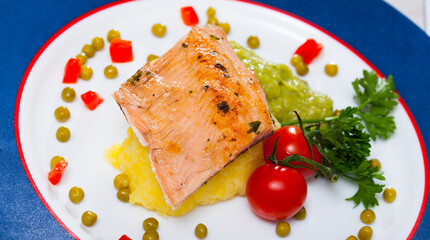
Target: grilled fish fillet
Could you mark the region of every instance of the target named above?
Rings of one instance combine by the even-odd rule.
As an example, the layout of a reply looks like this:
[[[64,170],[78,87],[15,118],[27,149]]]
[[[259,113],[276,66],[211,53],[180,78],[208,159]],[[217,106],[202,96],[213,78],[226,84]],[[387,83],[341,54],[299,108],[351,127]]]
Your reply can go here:
[[[235,54],[222,30],[215,26],[209,25],[204,27],[195,27],[171,49],[158,59],[143,66],[116,91],[113,96],[142,144],[150,146],[150,157],[153,170],[162,189],[167,203],[174,209],[180,206],[186,199],[209,179],[246,150],[274,132],[274,125],[270,116],[265,95],[254,73],[245,66]]]

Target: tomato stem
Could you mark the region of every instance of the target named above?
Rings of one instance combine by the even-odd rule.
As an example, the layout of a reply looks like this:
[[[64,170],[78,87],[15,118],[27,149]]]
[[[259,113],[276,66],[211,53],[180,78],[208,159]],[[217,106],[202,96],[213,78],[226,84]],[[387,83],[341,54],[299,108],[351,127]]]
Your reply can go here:
[[[332,121],[338,118],[338,116],[331,116],[329,117],[328,117],[320,119],[309,119],[301,120],[302,123],[313,123],[328,122]],[[282,128],[283,127],[285,126],[299,124],[299,120],[294,120],[292,121],[281,123]]]
[[[292,155],[287,157],[282,160],[278,160],[276,156],[276,151],[279,138],[279,136],[278,136],[275,141],[274,147],[272,153],[268,158],[270,161],[277,165],[279,165],[291,168],[299,168],[304,167],[312,170],[318,172],[318,171],[322,173],[325,177],[329,179],[330,182],[336,182],[338,177],[337,176],[337,175],[333,173],[332,169],[312,160],[304,157],[297,154]],[[292,161],[305,163],[313,167],[308,166],[303,164],[295,165],[294,166],[289,163],[294,162]],[[317,170],[313,169],[316,168]]]

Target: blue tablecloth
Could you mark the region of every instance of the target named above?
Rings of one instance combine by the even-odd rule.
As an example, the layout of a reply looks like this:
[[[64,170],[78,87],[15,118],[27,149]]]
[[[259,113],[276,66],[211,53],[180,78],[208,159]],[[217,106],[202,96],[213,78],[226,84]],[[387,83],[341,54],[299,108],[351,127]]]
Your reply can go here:
[[[50,214],[35,193],[23,169],[16,145],[14,127],[14,113],[15,101],[21,79],[30,61],[43,44],[64,25],[86,12],[110,2],[110,0],[77,1],[73,0],[40,0],[36,1],[14,0],[0,0],[0,7],[0,56],[1,61],[0,68],[1,84],[0,93],[1,99],[0,110],[0,239],[73,239]],[[320,26],[342,39],[356,49],[368,59],[385,75],[393,74],[397,88],[414,115],[426,143],[430,145],[430,126],[427,122],[430,110],[430,95],[428,91],[430,84],[430,38],[409,20],[383,1],[367,0],[350,0],[346,1],[330,0],[260,0],[260,2],[291,12]],[[427,210],[413,239],[430,239],[430,217]]]

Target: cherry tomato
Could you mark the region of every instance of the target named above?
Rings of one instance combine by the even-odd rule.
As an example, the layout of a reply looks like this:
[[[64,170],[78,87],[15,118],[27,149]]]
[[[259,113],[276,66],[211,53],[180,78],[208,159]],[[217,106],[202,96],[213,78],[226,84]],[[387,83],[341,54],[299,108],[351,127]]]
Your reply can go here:
[[[62,176],[64,171],[68,164],[68,162],[66,161],[59,161],[55,166],[49,173],[48,176],[48,180],[54,185],[58,184],[61,179]]]
[[[300,46],[296,51],[295,54],[302,56],[303,62],[306,64],[310,64],[314,58],[318,57],[317,56],[321,51],[323,47],[323,45],[318,43],[313,39],[308,39],[305,43]]]
[[[188,6],[186,7],[182,7],[181,10],[181,16],[183,21],[185,25],[189,26],[193,26],[198,24],[199,20],[197,15],[195,11],[192,6]]]
[[[132,43],[129,41],[123,40],[119,38],[115,38],[111,41],[109,50],[111,56],[112,62],[117,63],[121,63],[133,61]]]
[[[276,139],[279,136],[277,147],[276,156],[278,160],[282,160],[286,157],[296,154],[311,159],[311,154],[305,138],[302,133],[300,128],[296,126],[285,126],[275,131],[275,133],[265,140],[264,145],[264,155],[267,163],[271,163],[267,157],[271,155],[273,150]],[[312,177],[316,173],[310,169],[302,167],[304,168],[296,168],[302,174],[305,179]],[[322,155],[318,151],[315,146],[312,146],[313,155],[313,159],[315,162],[322,163]],[[291,165],[299,165],[305,163],[299,162],[291,162]],[[306,164],[305,165],[310,167],[310,165]]]
[[[247,198],[252,210],[260,217],[271,220],[282,220],[294,216],[302,207],[307,195],[307,185],[305,180],[301,174],[294,169],[274,164],[264,164],[256,169],[251,175],[248,180],[246,192]]]
[[[92,91],[89,91],[81,95],[81,98],[87,107],[92,111],[101,103],[104,101],[97,93]]]
[[[70,58],[66,64],[65,69],[63,80],[63,83],[73,83],[71,84],[77,83],[79,75],[80,75],[81,71],[81,60],[74,58]]]

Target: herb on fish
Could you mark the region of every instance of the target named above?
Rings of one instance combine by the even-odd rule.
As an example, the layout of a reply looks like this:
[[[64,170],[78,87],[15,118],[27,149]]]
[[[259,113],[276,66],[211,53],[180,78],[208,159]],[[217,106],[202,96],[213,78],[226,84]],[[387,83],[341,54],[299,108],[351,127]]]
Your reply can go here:
[[[216,40],[220,40],[220,38],[214,35],[210,34],[210,37],[215,39]]]
[[[283,126],[299,123],[300,126],[309,146],[314,145],[323,156],[322,167],[310,164],[318,169],[318,174],[332,180],[334,176],[340,175],[358,183],[358,190],[353,196],[347,199],[354,202],[356,206],[362,203],[365,208],[372,207],[379,204],[375,196],[378,193],[382,192],[384,185],[375,183],[375,179],[380,180],[385,180],[383,173],[376,168],[371,168],[367,159],[370,155],[370,143],[371,139],[383,138],[386,139],[393,133],[396,128],[393,117],[389,115],[397,103],[398,96],[395,92],[394,83],[391,75],[385,80],[379,80],[375,72],[363,71],[363,78],[357,79],[352,83],[356,94],[354,98],[360,106],[356,107],[348,107],[342,110],[338,116],[333,116],[322,119],[306,120],[302,121],[297,113],[298,120],[282,124]],[[303,159],[302,157],[293,155],[281,161],[287,165],[292,160],[307,163],[309,159]],[[303,128],[303,123],[309,123],[312,124]],[[327,123],[326,127],[321,128],[321,123]]]
[[[258,129],[261,124],[261,122],[259,121],[256,121],[252,122],[248,123],[248,124],[250,128],[247,132],[248,134],[253,132],[256,133]]]
[[[217,106],[219,110],[225,112],[223,113],[227,113],[229,110],[230,109],[228,104],[224,99],[222,102],[217,104]]]
[[[203,55],[198,55],[197,58],[198,61],[202,56]]]
[[[238,97],[240,95],[238,93],[234,92],[234,95]]]
[[[204,88],[203,86],[205,93],[209,87],[209,85],[204,85]]]
[[[142,75],[142,71],[138,70],[132,77],[133,80],[138,80],[138,78]]]
[[[151,72],[147,71],[146,74],[147,76],[151,74]]]
[[[228,73],[227,69],[222,65],[220,63],[216,63],[214,66],[218,68],[227,73]]]
[[[188,48],[188,43],[184,42],[183,44],[182,42],[182,47],[184,48]]]
[[[191,90],[189,90],[190,95],[193,91]]]
[[[135,85],[134,81],[139,81],[139,77],[143,76],[142,75],[142,71],[140,70],[138,70],[132,77],[127,80],[131,83],[129,84]]]
[[[222,75],[226,78],[228,78],[230,77],[226,74]]]

